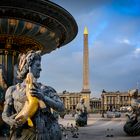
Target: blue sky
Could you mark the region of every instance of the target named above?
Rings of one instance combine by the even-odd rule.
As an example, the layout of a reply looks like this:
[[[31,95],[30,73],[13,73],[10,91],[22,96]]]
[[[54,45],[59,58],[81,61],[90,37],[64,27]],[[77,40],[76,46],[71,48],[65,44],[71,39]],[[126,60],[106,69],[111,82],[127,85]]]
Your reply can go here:
[[[100,97],[101,91],[104,89],[108,91],[128,91],[129,89],[136,88],[137,85],[140,86],[140,21],[140,0],[68,0],[51,0],[61,6],[71,13],[75,19],[78,25],[78,33],[75,39],[67,45],[61,48],[56,50],[49,54],[43,56],[42,61],[42,72],[40,80],[44,83],[53,87],[59,92],[66,90],[70,92],[80,92],[82,89],[82,74],[83,52],[83,35],[84,27],[87,26],[89,34],[89,52],[90,74],[90,88],[93,96]]]

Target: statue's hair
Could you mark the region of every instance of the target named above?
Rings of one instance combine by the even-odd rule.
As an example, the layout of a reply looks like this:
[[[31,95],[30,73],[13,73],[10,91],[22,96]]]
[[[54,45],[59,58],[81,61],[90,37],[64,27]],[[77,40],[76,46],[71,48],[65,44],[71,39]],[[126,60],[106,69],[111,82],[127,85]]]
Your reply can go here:
[[[32,51],[28,51],[27,54],[24,54],[20,55],[19,62],[19,64],[17,72],[17,78],[21,80],[24,80],[26,76],[29,71],[29,67],[32,67],[32,64],[34,64],[35,60],[40,60],[41,62],[41,51],[37,51],[31,50]]]

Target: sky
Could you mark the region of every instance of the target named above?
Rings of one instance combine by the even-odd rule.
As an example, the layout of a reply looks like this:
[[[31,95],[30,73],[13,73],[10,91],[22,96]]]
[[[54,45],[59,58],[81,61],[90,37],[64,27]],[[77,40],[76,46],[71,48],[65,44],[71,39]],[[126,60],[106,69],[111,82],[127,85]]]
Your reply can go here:
[[[40,80],[47,85],[54,87],[58,93],[62,92],[65,90],[71,92],[80,92],[82,89],[82,80],[83,48],[83,37],[84,27],[86,26],[88,29],[89,56],[90,88],[92,97],[100,97],[102,90],[104,89],[107,91],[128,91],[129,89],[138,88],[140,87],[140,0],[50,0],[53,2],[61,6],[69,12],[75,19],[77,23],[78,27],[78,33],[75,39],[68,44],[42,57],[42,71],[41,75]]]

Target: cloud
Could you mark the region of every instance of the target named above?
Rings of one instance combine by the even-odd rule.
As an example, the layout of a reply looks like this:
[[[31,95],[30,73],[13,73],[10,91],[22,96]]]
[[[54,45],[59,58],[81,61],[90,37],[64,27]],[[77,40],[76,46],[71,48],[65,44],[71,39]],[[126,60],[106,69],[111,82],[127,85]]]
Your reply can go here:
[[[94,44],[98,44],[98,46],[92,48],[94,54],[92,57],[94,61],[94,62],[91,69],[92,76],[91,80],[92,80],[94,92],[95,91],[99,93],[102,89],[113,90],[111,91],[117,90],[121,90],[126,91],[131,88],[135,88],[136,82],[139,81],[140,76],[139,75],[140,68],[139,63],[139,59],[134,57],[135,47],[135,45],[126,43],[124,42],[122,46],[122,42],[118,43],[117,42],[116,46],[111,47],[109,44],[103,42],[99,42]],[[115,44],[110,42],[110,44],[116,45]],[[104,44],[106,44],[107,47],[106,48]],[[138,51],[139,53],[139,49],[135,49]]]
[[[117,39],[117,42],[121,43],[130,44],[131,43],[129,39],[123,38],[125,39]]]
[[[140,57],[140,48],[136,48],[134,51],[134,56],[136,57]]]

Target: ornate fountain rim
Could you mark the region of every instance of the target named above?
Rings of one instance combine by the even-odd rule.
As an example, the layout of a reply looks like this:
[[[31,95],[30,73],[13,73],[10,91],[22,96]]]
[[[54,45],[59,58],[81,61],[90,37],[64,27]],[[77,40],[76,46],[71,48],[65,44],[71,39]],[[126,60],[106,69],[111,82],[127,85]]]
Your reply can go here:
[[[48,36],[48,40],[45,33],[40,36],[43,37],[39,40],[36,36],[37,32],[27,37],[34,39],[32,40],[35,40],[35,44],[39,44],[39,46],[43,46],[43,53],[48,53],[57,48],[61,47],[66,44],[73,40],[76,36],[78,31],[78,28],[75,20],[71,14],[63,8],[56,4],[50,1],[46,0],[1,0],[0,3],[0,18],[3,19],[11,19],[24,22],[25,23],[29,22],[35,25],[34,27],[38,26],[39,30],[41,28],[45,28],[49,37]],[[17,36],[21,34],[17,32],[16,36]],[[2,32],[0,35],[3,34]],[[21,22],[16,22],[19,23]],[[11,36],[13,35],[12,33]]]

